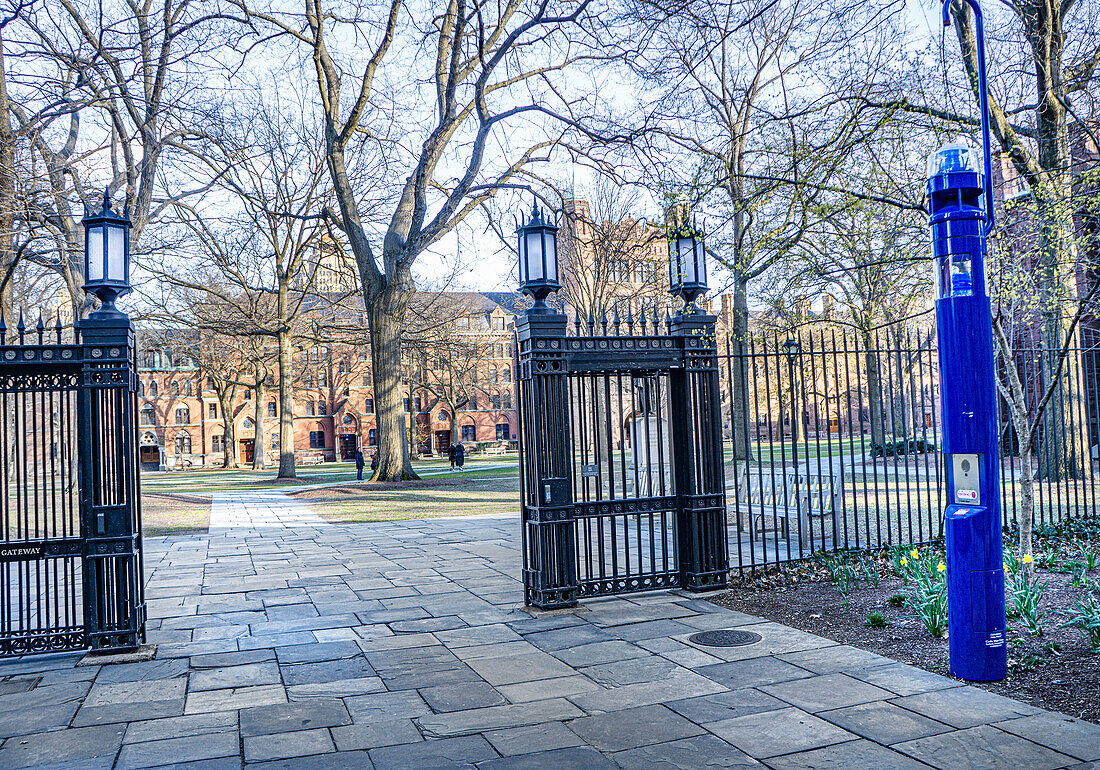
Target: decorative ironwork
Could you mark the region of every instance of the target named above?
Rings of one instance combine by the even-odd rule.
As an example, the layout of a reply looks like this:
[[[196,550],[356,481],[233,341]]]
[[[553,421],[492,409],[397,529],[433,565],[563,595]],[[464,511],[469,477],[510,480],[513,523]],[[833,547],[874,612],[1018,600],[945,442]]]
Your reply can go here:
[[[717,351],[714,342],[714,316],[658,314],[655,308],[633,316],[568,321],[564,314],[528,314],[517,323],[516,385],[520,432],[525,603],[542,608],[571,607],[579,598],[679,587],[694,591],[725,587],[728,568],[721,448]]]
[[[134,648],[144,641],[144,610],[136,449],[136,388],[133,331],[128,318],[97,318],[93,315],[78,327],[63,327],[59,319],[49,328],[42,319],[29,331],[22,315],[12,335],[0,316],[0,458],[6,471],[0,484],[0,656],[85,649],[108,650]]]

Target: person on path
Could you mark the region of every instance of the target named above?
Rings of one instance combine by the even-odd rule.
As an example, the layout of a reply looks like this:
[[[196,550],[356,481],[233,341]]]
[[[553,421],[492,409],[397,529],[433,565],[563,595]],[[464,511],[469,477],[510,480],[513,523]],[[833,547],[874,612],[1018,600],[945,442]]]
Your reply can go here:
[[[461,442],[454,447],[454,454],[453,465],[457,466],[460,471],[462,470],[464,464],[465,450],[463,445]]]
[[[456,456],[457,450],[455,445],[449,445],[447,452],[450,465],[450,469],[453,471],[455,468],[456,460]]]
[[[361,450],[357,450],[355,456],[355,464],[357,472],[357,479],[362,482],[363,479],[363,471],[365,464],[364,457]]]
[[[376,450],[372,455],[371,462],[371,466],[370,466],[372,473],[377,470],[378,464],[378,454]]]

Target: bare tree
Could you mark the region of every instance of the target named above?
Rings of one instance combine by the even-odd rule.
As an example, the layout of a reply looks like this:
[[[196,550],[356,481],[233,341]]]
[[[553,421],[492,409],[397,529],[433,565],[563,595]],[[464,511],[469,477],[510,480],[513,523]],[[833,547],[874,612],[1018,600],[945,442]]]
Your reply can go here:
[[[371,336],[372,369],[379,439],[379,463],[373,479],[388,481],[415,478],[405,437],[400,377],[402,328],[415,285],[412,268],[417,258],[502,187],[510,184],[553,143],[553,137],[520,140],[521,131],[537,136],[546,134],[534,121],[520,122],[560,98],[553,76],[584,55],[572,52],[564,31],[575,28],[591,0],[568,0],[563,5],[515,0],[502,4],[456,0],[431,3],[407,17],[403,0],[391,0],[384,20],[364,16],[340,17],[321,0],[305,0],[303,14],[295,15],[250,11],[251,17],[304,46],[310,55],[324,117],[326,159],[340,211],[332,217],[346,236],[358,266]],[[397,182],[374,202],[355,184],[352,172],[359,156],[373,148],[386,159],[385,175]],[[355,68],[333,48],[345,34],[367,41],[365,63]],[[498,140],[508,157],[500,162],[488,156],[489,148]],[[398,58],[395,52],[406,52],[415,46],[429,51],[428,55]],[[405,103],[382,84],[401,81]],[[365,209],[377,213],[379,204],[385,213],[373,222],[364,218]],[[341,88],[350,79],[356,84],[350,98]],[[521,128],[505,136],[507,127]]]

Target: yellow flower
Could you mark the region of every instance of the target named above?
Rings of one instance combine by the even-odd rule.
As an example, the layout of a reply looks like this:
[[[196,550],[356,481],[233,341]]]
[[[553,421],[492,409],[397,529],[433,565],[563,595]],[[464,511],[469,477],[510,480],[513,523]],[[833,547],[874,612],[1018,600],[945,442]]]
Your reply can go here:
[[[942,573],[946,571],[946,565],[942,562],[940,562],[937,567],[937,571]]]
[[[900,564],[902,567],[907,566],[908,562],[908,559],[904,557],[903,556],[900,560]]]
[[[910,553],[911,557],[914,559],[918,559],[920,555],[918,549],[914,548]]]
[[[1031,554],[1026,554],[1022,559],[1021,561],[1025,564],[1031,564],[1033,560]]]

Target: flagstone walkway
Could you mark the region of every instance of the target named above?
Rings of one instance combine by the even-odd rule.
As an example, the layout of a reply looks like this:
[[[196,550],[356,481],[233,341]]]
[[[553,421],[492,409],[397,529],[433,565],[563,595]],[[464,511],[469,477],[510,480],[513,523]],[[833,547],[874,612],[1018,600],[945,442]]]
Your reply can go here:
[[[522,608],[517,521],[495,516],[330,526],[278,493],[218,495],[210,535],[148,539],[146,547],[150,641],[158,645],[156,660],[121,665],[77,667],[78,655],[47,656],[0,662],[0,767],[224,769],[228,768],[529,769],[614,768],[1100,768],[1100,727],[1032,707],[797,630],[727,610],[678,591],[587,602],[576,612],[532,616]],[[749,628],[763,639],[738,648],[703,648],[687,641],[696,630]]]

